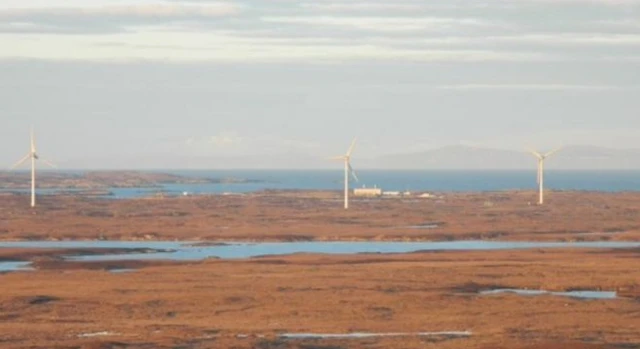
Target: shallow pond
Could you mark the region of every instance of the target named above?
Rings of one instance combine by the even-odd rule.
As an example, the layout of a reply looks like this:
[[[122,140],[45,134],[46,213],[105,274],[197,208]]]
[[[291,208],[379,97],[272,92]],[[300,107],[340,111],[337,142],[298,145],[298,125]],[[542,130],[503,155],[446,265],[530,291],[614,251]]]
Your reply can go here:
[[[567,297],[585,299],[617,299],[617,293],[609,291],[577,291],[557,292],[553,292],[542,290],[513,289],[496,289],[494,290],[483,291],[479,294],[490,295],[495,294],[512,293],[527,296],[550,295]]]
[[[15,271],[26,271],[33,270],[30,266],[30,262],[16,262],[10,261],[8,262],[0,262],[0,272]]]
[[[135,241],[22,241],[20,242],[0,242],[0,248],[47,248],[51,249],[92,248],[147,249],[156,251],[144,252],[132,251],[132,253],[76,256],[67,257],[68,260],[81,261],[155,260],[200,260],[208,258],[237,259],[262,256],[285,255],[300,253],[339,254],[343,255],[369,253],[408,253],[422,251],[504,250],[515,249],[552,248],[625,248],[640,247],[640,242],[511,242],[487,241],[420,242],[308,242],[218,243],[207,245],[200,242]],[[24,263],[17,266],[24,267]],[[7,264],[5,268],[11,266]]]
[[[279,337],[285,339],[296,339],[300,340],[313,339],[359,339],[381,337],[460,337],[468,337],[472,335],[472,333],[467,331],[448,331],[444,332],[429,332],[407,333],[364,333],[364,332],[340,334],[330,334],[308,333],[289,333],[280,335]]]

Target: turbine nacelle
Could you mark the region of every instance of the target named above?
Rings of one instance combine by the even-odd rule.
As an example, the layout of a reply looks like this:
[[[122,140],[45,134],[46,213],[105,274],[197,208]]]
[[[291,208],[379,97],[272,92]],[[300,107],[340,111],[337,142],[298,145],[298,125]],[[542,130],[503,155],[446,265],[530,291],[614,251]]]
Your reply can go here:
[[[560,147],[546,153],[541,153],[535,150],[530,149],[526,150],[539,160],[542,161],[561,150],[564,147]]]

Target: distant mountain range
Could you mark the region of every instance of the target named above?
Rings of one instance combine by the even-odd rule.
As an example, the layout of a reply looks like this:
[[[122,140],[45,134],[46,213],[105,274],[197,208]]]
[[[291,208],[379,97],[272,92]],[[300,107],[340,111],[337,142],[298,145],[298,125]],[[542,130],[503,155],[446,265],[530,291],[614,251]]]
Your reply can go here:
[[[182,156],[175,154],[159,154],[144,156],[120,157],[116,159],[80,159],[59,164],[62,168],[145,169],[340,169],[340,162],[327,160],[327,156],[320,156],[316,154],[306,154],[301,152],[289,154],[228,156]],[[534,157],[523,149],[519,151],[459,145],[455,145],[414,153],[404,153],[368,158],[355,152],[351,161],[356,169],[467,169],[471,170],[490,169],[533,169],[536,165]],[[640,149],[618,149],[590,146],[571,145],[565,147],[546,161],[546,169],[640,169]],[[551,149],[538,149],[543,152]],[[96,168],[97,164],[104,165]]]
[[[367,161],[366,166],[394,169],[527,169],[535,167],[535,158],[524,150],[518,151],[466,146],[448,146],[417,153],[411,153],[383,156]],[[591,146],[566,146],[549,158],[545,164],[548,169],[640,169],[640,149],[615,149]],[[543,153],[550,150],[538,150]]]

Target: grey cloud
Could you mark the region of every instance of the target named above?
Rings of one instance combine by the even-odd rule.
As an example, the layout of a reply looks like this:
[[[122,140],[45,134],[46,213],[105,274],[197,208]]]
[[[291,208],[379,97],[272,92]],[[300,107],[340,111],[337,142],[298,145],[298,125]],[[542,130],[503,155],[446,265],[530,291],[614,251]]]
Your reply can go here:
[[[234,3],[217,2],[212,4],[200,5],[170,4],[161,3],[148,5],[130,5],[75,7],[28,8],[10,8],[0,10],[0,16],[4,18],[19,18],[25,16],[51,15],[52,16],[72,16],[81,15],[90,17],[93,16],[112,16],[135,17],[170,17],[170,18],[190,16],[216,17],[224,15],[234,14],[240,12],[240,6]]]
[[[314,2],[239,1],[223,6],[209,7],[219,2],[191,1],[174,1],[172,5],[113,7],[85,9],[51,9],[0,11],[0,20],[6,22],[20,22],[38,25],[72,28],[80,32],[93,26],[109,27],[113,30],[120,30],[124,27],[178,23],[186,27],[193,26],[199,29],[259,30],[289,36],[298,31],[310,36],[329,35],[351,35],[355,37],[376,35],[383,31],[392,36],[395,30],[407,29],[401,35],[449,35],[460,33],[472,36],[497,34],[518,34],[542,32],[601,32],[608,33],[623,32],[632,33],[638,30],[633,27],[621,28],[618,22],[639,22],[640,2],[627,6],[610,6],[608,2],[563,2],[553,3],[536,1],[512,2],[495,0],[472,4],[458,1],[429,3],[401,0],[392,2],[387,0],[364,2],[351,1],[325,2]],[[343,26],[342,30],[336,30],[335,26]],[[420,30],[421,26],[429,30]]]
[[[49,34],[72,35],[89,35],[110,34],[126,32],[126,26],[120,21],[100,20],[102,21],[93,20],[75,19],[71,22],[60,18],[38,18],[32,17],[30,18],[25,18],[19,21],[5,22],[0,22],[0,33],[11,34]]]
[[[0,9],[0,32],[11,33],[42,33],[65,34],[91,34],[124,32],[131,28],[148,25],[159,25],[184,21],[209,21],[237,15],[243,10],[240,4],[217,2],[213,4],[197,5],[171,4],[143,5],[64,8],[34,8]]]
[[[640,56],[638,39],[640,27],[631,25],[640,21],[640,2],[629,1],[617,2],[615,7],[608,1],[519,1],[489,0],[472,4],[460,0],[426,3],[412,0],[334,1],[275,1],[239,0],[222,4],[217,1],[190,0],[143,6],[53,9],[39,9],[0,11],[0,33],[90,34],[135,33],[153,27],[168,31],[185,33],[200,32],[223,35],[237,45],[255,45],[256,49],[284,50],[296,47],[320,50],[335,47],[359,47],[395,59],[404,54],[407,60],[429,60],[438,52],[439,57],[468,61],[487,59],[510,60],[552,61],[578,59],[583,60],[635,60]],[[205,51],[216,49],[205,44],[188,46],[118,43],[113,46],[156,50]],[[468,53],[477,55],[477,59],[469,59]],[[362,58],[372,56],[365,53]]]

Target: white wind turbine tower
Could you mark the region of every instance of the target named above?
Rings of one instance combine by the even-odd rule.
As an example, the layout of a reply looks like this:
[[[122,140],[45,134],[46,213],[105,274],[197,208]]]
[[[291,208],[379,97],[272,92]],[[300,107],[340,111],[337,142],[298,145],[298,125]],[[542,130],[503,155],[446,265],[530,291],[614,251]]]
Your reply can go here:
[[[344,208],[347,209],[349,208],[349,177],[352,175],[355,181],[359,181],[357,176],[350,163],[351,155],[354,149],[356,144],[357,138],[354,138],[346,154],[344,155],[332,158],[334,160],[339,160],[344,161]]]
[[[544,205],[544,161],[549,157],[563,148],[558,148],[544,154],[534,150],[529,150],[530,153],[538,159],[537,174],[537,182],[539,186],[539,205]]]
[[[31,129],[31,138],[30,151],[27,155],[14,165],[10,169],[14,169],[26,162],[26,161],[31,160],[31,207],[35,207],[35,196],[36,178],[35,174],[36,170],[36,160],[40,160],[36,150],[35,139],[33,129]],[[46,160],[42,159],[43,162],[51,167],[55,167],[56,166]]]

